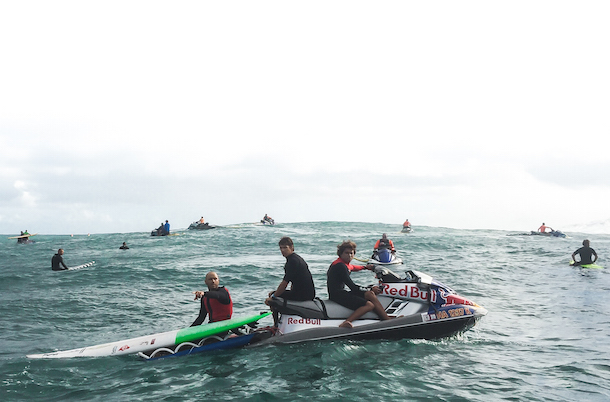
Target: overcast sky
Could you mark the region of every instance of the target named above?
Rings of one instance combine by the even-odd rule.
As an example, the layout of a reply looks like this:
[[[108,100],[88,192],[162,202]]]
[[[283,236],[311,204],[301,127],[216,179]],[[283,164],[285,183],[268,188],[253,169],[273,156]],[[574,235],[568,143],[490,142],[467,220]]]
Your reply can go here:
[[[267,213],[280,222],[323,221],[327,220],[402,223],[406,217],[415,225],[533,231],[543,222],[557,229],[610,219],[610,73],[610,2],[606,1],[194,1],[0,1],[0,233],[36,232],[57,234],[150,231],[167,218],[174,228],[183,228],[202,216],[214,225],[255,222]]]

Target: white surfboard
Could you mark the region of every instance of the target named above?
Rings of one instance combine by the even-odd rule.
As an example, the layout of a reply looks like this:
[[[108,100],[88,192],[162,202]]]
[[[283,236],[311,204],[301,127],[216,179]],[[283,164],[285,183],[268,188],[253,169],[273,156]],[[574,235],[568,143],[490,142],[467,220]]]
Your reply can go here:
[[[259,320],[271,314],[271,312],[267,312],[246,317],[234,318],[209,324],[185,328],[177,330],[160,333],[114,342],[75,349],[41,354],[33,354],[27,355],[27,358],[35,359],[48,358],[98,357],[103,356],[114,356],[132,354],[149,351],[157,348],[174,346],[184,342],[189,342],[248,324]]]
[[[94,265],[95,261],[91,261],[91,262],[84,264],[73,267],[69,267],[68,270],[75,270],[87,267]]]

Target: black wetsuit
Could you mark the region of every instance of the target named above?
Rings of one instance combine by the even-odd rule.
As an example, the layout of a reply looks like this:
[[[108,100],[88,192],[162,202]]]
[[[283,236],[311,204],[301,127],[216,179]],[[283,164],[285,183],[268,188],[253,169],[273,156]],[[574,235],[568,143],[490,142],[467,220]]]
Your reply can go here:
[[[56,271],[63,270],[67,270],[68,268],[63,261],[63,257],[59,254],[55,254],[52,258],[52,270]],[[60,265],[64,267],[62,269]]]
[[[364,291],[350,279],[350,272],[346,264],[338,260],[336,260],[329,268],[327,272],[327,288],[330,300],[350,309],[355,310],[365,305],[367,302],[364,296]],[[345,290],[345,285],[351,290],[349,291]]]
[[[315,297],[315,289],[312,276],[310,272],[307,264],[304,259],[295,253],[291,253],[286,259],[286,263],[284,267],[285,273],[283,280],[292,284],[290,290],[285,290],[279,297],[286,299],[286,300],[301,301],[313,300]]]
[[[591,264],[593,263],[592,256],[596,254],[595,250],[589,247],[585,246],[583,246],[574,252],[574,254],[579,254],[580,256],[580,262],[577,263],[577,265],[584,265]]]

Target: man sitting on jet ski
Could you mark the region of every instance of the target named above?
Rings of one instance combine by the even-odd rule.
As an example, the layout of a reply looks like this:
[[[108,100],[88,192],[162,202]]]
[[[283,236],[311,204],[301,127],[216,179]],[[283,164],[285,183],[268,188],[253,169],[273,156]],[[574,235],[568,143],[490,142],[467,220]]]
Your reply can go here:
[[[373,254],[371,258],[375,258],[379,251],[380,250],[385,249],[389,249],[393,255],[396,251],[393,241],[389,239],[388,238],[386,233],[383,233],[381,239],[377,240],[377,241],[374,246],[374,249]]]
[[[340,326],[344,328],[353,328],[352,321],[373,310],[382,320],[386,320],[390,319],[378,299],[376,295],[382,293],[378,286],[373,286],[371,290],[364,290],[353,282],[350,277],[351,270],[357,270],[350,264],[355,255],[356,245],[353,241],[348,240],[337,246],[337,255],[340,257],[334,261],[330,266],[327,272],[327,287],[329,299],[337,303],[354,311]],[[345,290],[345,286],[349,287],[350,291]]]

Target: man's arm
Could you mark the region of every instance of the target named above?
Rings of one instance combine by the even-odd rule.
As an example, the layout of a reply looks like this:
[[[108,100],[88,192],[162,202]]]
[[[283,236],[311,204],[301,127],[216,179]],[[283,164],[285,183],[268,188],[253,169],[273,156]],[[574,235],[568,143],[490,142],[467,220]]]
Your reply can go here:
[[[199,316],[196,319],[191,325],[191,327],[194,326],[201,325],[204,321],[207,316],[207,311],[204,304],[204,298],[202,298],[201,301],[201,307]]]
[[[283,294],[286,289],[288,285],[288,282],[284,280],[283,279],[276,290],[275,289],[274,295],[277,297],[281,296],[281,294]]]

